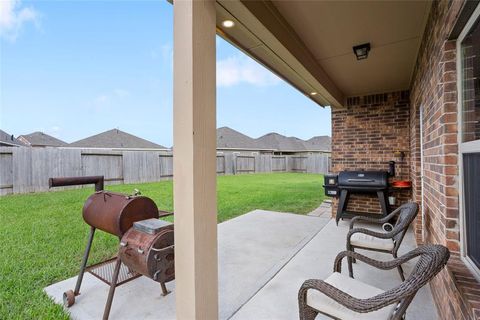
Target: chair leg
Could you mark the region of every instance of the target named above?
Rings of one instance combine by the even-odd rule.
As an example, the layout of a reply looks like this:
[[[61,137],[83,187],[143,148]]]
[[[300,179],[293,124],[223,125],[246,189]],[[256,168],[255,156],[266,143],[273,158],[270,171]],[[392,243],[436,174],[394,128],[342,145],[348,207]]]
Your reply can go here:
[[[307,305],[302,306],[304,307],[299,307],[301,308],[300,313],[300,320],[313,320],[317,317],[318,313],[318,311],[312,308]]]
[[[350,277],[353,278],[353,268],[352,264],[353,262],[353,258],[349,256],[347,256],[347,262],[349,274]],[[354,249],[347,240],[346,250],[349,251],[353,252],[354,250]]]
[[[390,320],[402,320],[406,319],[406,312],[409,306],[415,295],[414,293],[414,295],[404,298],[395,308],[393,315],[391,315]]]
[[[401,265],[400,264],[397,268],[398,271],[401,279],[403,281],[401,282],[405,281],[404,273],[403,269]],[[397,253],[395,252],[393,253],[392,254],[395,259],[397,258]]]
[[[353,273],[352,259],[351,257],[347,257],[347,261],[348,265],[349,276],[352,278],[354,278]]]
[[[356,263],[356,259],[352,257],[352,262],[355,263]],[[354,248],[352,246],[351,251],[354,252],[355,252]]]

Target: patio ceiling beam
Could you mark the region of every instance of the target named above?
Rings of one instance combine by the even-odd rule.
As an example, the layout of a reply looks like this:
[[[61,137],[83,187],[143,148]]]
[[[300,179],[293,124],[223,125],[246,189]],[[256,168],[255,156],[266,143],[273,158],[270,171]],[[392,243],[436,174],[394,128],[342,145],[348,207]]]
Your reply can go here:
[[[174,2],[174,147],[173,151],[174,173],[175,247],[176,290],[176,319],[218,319],[217,230],[216,185],[216,46],[215,38],[216,32],[216,21],[215,2],[211,0],[187,0]]]

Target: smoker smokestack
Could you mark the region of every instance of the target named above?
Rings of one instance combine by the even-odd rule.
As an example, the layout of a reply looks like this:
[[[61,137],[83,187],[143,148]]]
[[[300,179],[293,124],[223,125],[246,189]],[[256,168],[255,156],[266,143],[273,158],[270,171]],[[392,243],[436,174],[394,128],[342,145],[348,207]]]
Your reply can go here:
[[[388,173],[390,177],[394,177],[396,175],[395,170],[395,161],[389,161],[389,168]]]

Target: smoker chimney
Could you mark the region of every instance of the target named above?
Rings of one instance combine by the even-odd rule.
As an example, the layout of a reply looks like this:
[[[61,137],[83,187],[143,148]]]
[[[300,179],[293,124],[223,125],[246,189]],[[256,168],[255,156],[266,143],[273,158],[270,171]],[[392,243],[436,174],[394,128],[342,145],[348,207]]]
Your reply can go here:
[[[390,177],[394,177],[396,175],[395,170],[395,161],[389,161],[388,164],[389,164],[389,168],[388,173]]]

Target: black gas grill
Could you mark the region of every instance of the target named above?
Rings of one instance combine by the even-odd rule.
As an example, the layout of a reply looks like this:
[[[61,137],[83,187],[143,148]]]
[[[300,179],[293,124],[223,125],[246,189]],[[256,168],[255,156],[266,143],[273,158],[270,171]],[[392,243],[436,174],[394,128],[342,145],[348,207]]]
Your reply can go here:
[[[369,193],[376,194],[379,200],[382,212],[380,213],[384,216],[388,215],[389,211],[388,201],[388,178],[395,175],[394,167],[395,163],[392,160],[389,164],[389,171],[343,171],[336,175],[325,175],[325,193],[329,196],[339,196],[339,202],[337,210],[336,219],[337,224],[340,219],[345,218],[350,218],[356,215],[372,215],[364,212],[350,212],[346,210],[351,193]]]
[[[383,190],[388,188],[388,172],[384,171],[344,171],[339,173],[338,178],[338,188],[341,190],[359,191],[370,192],[375,192],[379,190]]]

